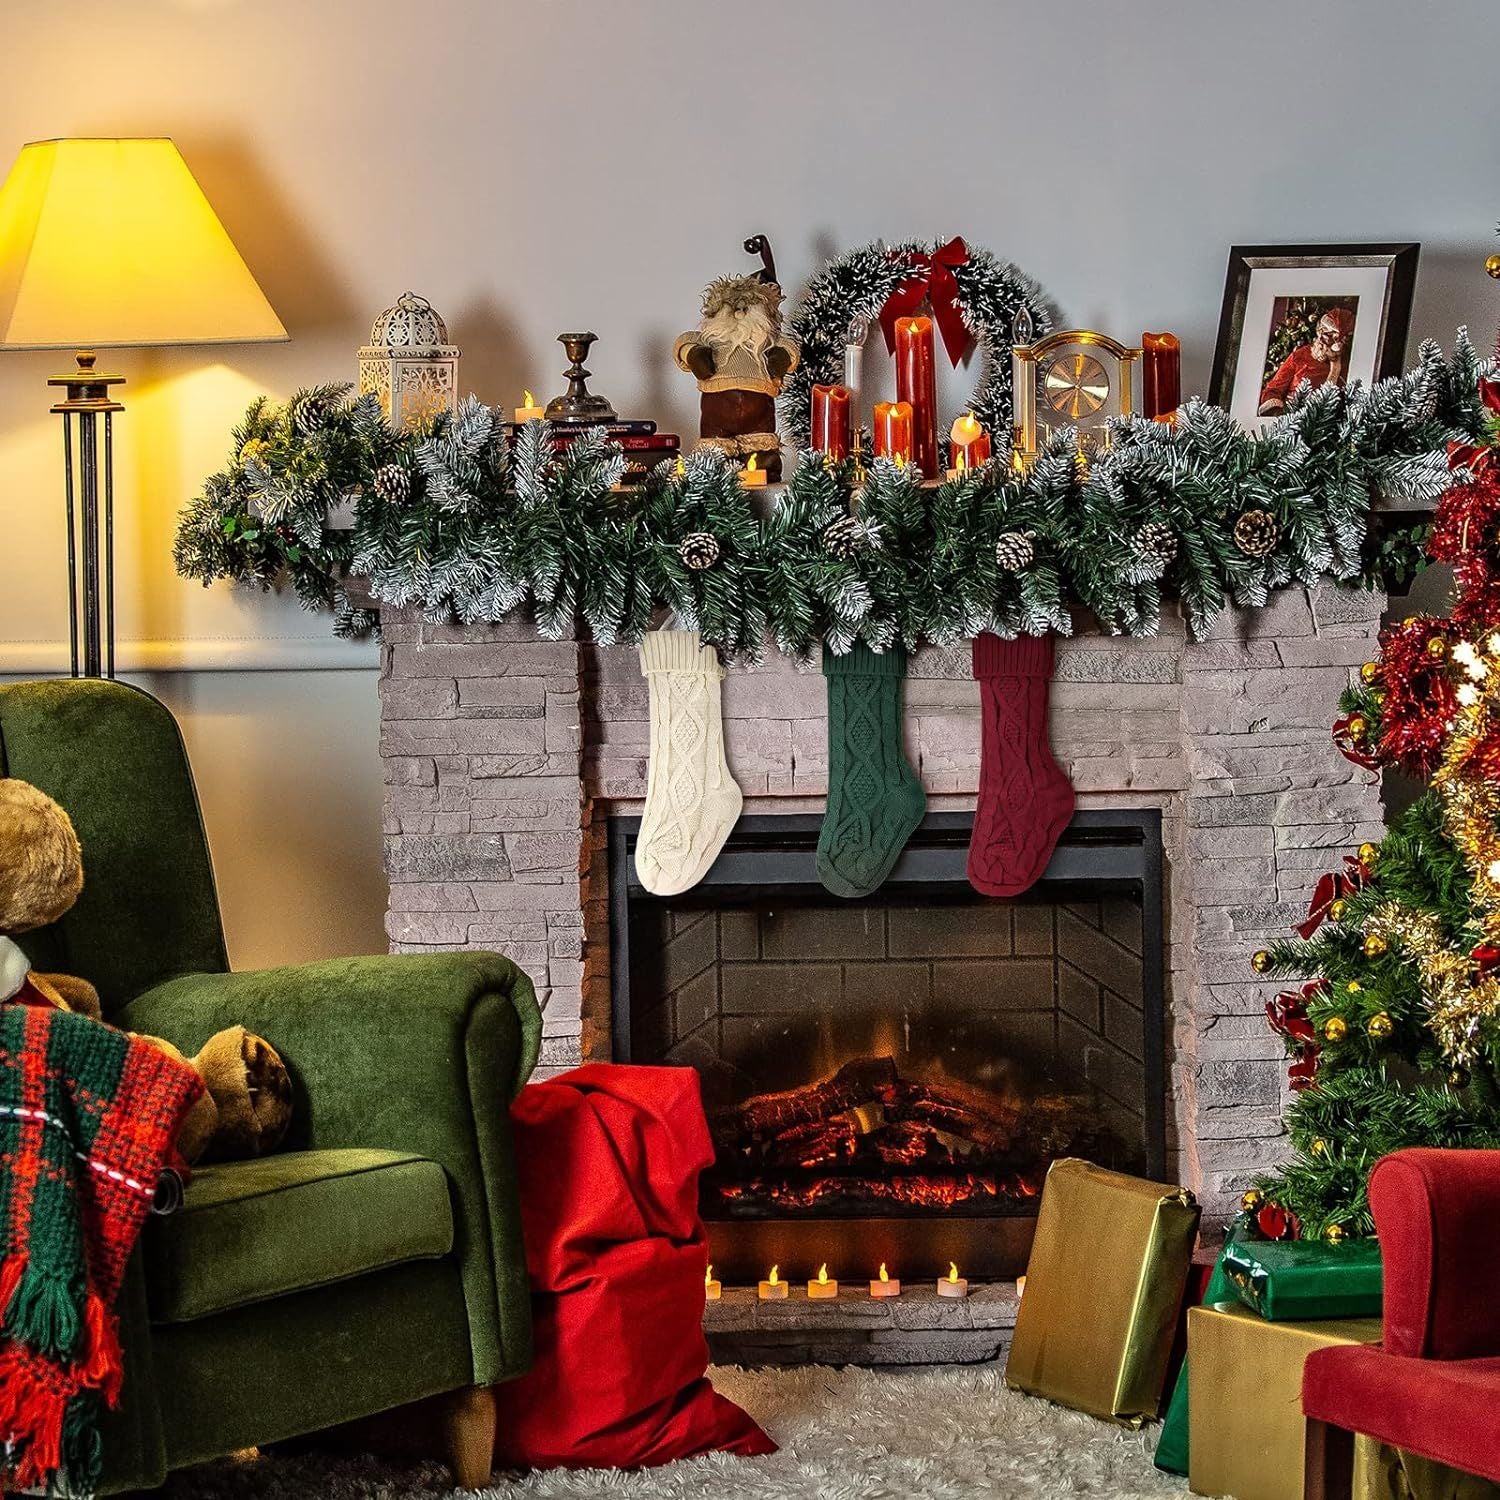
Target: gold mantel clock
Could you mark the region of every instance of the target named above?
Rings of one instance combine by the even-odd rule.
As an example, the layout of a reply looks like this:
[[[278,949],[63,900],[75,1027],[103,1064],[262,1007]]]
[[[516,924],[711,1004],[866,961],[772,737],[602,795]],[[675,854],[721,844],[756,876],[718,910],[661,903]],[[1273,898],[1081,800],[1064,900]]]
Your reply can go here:
[[[1079,450],[1086,459],[1109,447],[1108,422],[1134,411],[1133,375],[1141,349],[1127,347],[1102,333],[1085,330],[1063,330],[1012,348],[1015,410],[1014,452],[1028,466],[1054,433],[1069,427],[1077,429]]]

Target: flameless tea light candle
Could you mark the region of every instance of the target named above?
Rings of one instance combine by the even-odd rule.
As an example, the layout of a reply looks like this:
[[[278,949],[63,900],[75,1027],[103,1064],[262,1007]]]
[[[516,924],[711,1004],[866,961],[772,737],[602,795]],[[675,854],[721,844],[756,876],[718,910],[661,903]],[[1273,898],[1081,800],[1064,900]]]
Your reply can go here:
[[[1017,1277],[1016,1283],[1017,1297],[1019,1301],[1024,1295],[1026,1277],[1024,1274]]]
[[[768,482],[767,471],[759,467],[756,455],[752,453],[747,462],[740,472],[741,483],[747,488],[756,487],[765,487]]]
[[[821,1299],[838,1298],[838,1282],[828,1277],[826,1262],[819,1269],[818,1276],[807,1283],[807,1292],[810,1299]]]
[[[710,1263],[706,1269],[705,1280],[705,1300],[720,1300],[722,1295],[722,1283],[713,1277],[713,1267]]]
[[[886,1265],[882,1262],[879,1269],[879,1280],[872,1279],[869,1284],[870,1296],[874,1298],[891,1298],[900,1296],[901,1284],[899,1279],[893,1279],[888,1276]]]
[[[778,1275],[779,1267],[773,1264],[768,1278],[759,1281],[758,1294],[760,1300],[778,1300],[785,1299],[788,1295],[788,1283],[780,1280]]]
[[[948,1277],[937,1280],[937,1291],[940,1296],[951,1298],[966,1298],[968,1294],[968,1283],[966,1279],[959,1277],[956,1265],[950,1261],[950,1269]]]
[[[949,471],[949,478],[962,478],[967,471],[979,467],[991,457],[991,440],[989,434],[971,411],[955,420],[949,432],[954,468]]]
[[[524,390],[524,405],[514,409],[514,420],[518,426],[532,420],[541,420],[544,416],[544,408],[536,403],[531,391]]]

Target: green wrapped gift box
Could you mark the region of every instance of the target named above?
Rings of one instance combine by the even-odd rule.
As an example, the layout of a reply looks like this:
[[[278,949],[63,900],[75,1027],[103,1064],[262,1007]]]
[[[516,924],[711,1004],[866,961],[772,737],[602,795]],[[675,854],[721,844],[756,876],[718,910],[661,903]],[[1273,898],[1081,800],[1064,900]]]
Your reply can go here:
[[[1301,1321],[1379,1317],[1382,1310],[1382,1265],[1378,1240],[1366,1238],[1332,1244],[1317,1240],[1271,1241],[1239,1239],[1226,1246],[1220,1266],[1241,1302],[1269,1321]]]

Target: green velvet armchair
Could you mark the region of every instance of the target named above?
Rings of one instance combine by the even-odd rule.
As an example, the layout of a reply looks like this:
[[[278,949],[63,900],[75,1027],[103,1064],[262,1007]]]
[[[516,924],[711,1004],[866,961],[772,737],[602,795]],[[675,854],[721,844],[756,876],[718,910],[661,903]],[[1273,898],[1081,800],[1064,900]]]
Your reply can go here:
[[[149,1221],[120,1302],[127,1369],[122,1402],[106,1429],[106,1492],[156,1487],[172,1470],[227,1453],[320,1430],[445,1392],[451,1458],[463,1485],[487,1477],[496,1407],[488,1388],[526,1370],[530,1360],[529,1303],[507,1106],[537,1060],[541,1022],[531,982],[505,957],[481,953],[359,958],[232,975],[229,971],[210,859],[190,769],[175,720],[149,695],[113,681],[61,680],[0,686],[0,773],[32,781],[70,812],[84,850],[86,886],[72,913],[22,942],[35,968],[81,975],[97,985],[106,1017],[122,1028],[166,1037],[191,1056],[214,1031],[239,1022],[275,1045],[294,1079],[294,1121],[286,1149],[260,1160],[200,1168],[177,1215]]]

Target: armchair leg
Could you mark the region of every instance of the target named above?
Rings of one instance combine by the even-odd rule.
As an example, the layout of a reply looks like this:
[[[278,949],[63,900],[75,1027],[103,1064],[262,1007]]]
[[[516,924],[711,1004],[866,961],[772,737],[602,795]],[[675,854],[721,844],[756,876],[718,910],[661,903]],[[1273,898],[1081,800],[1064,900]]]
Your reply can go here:
[[[1303,1500],[1353,1500],[1354,1432],[1309,1417],[1305,1424],[1304,1480]]]
[[[480,1489],[487,1485],[492,1474],[497,1414],[497,1405],[493,1389],[486,1387],[470,1387],[452,1393],[445,1398],[442,1424],[446,1453],[458,1487],[469,1490]]]

